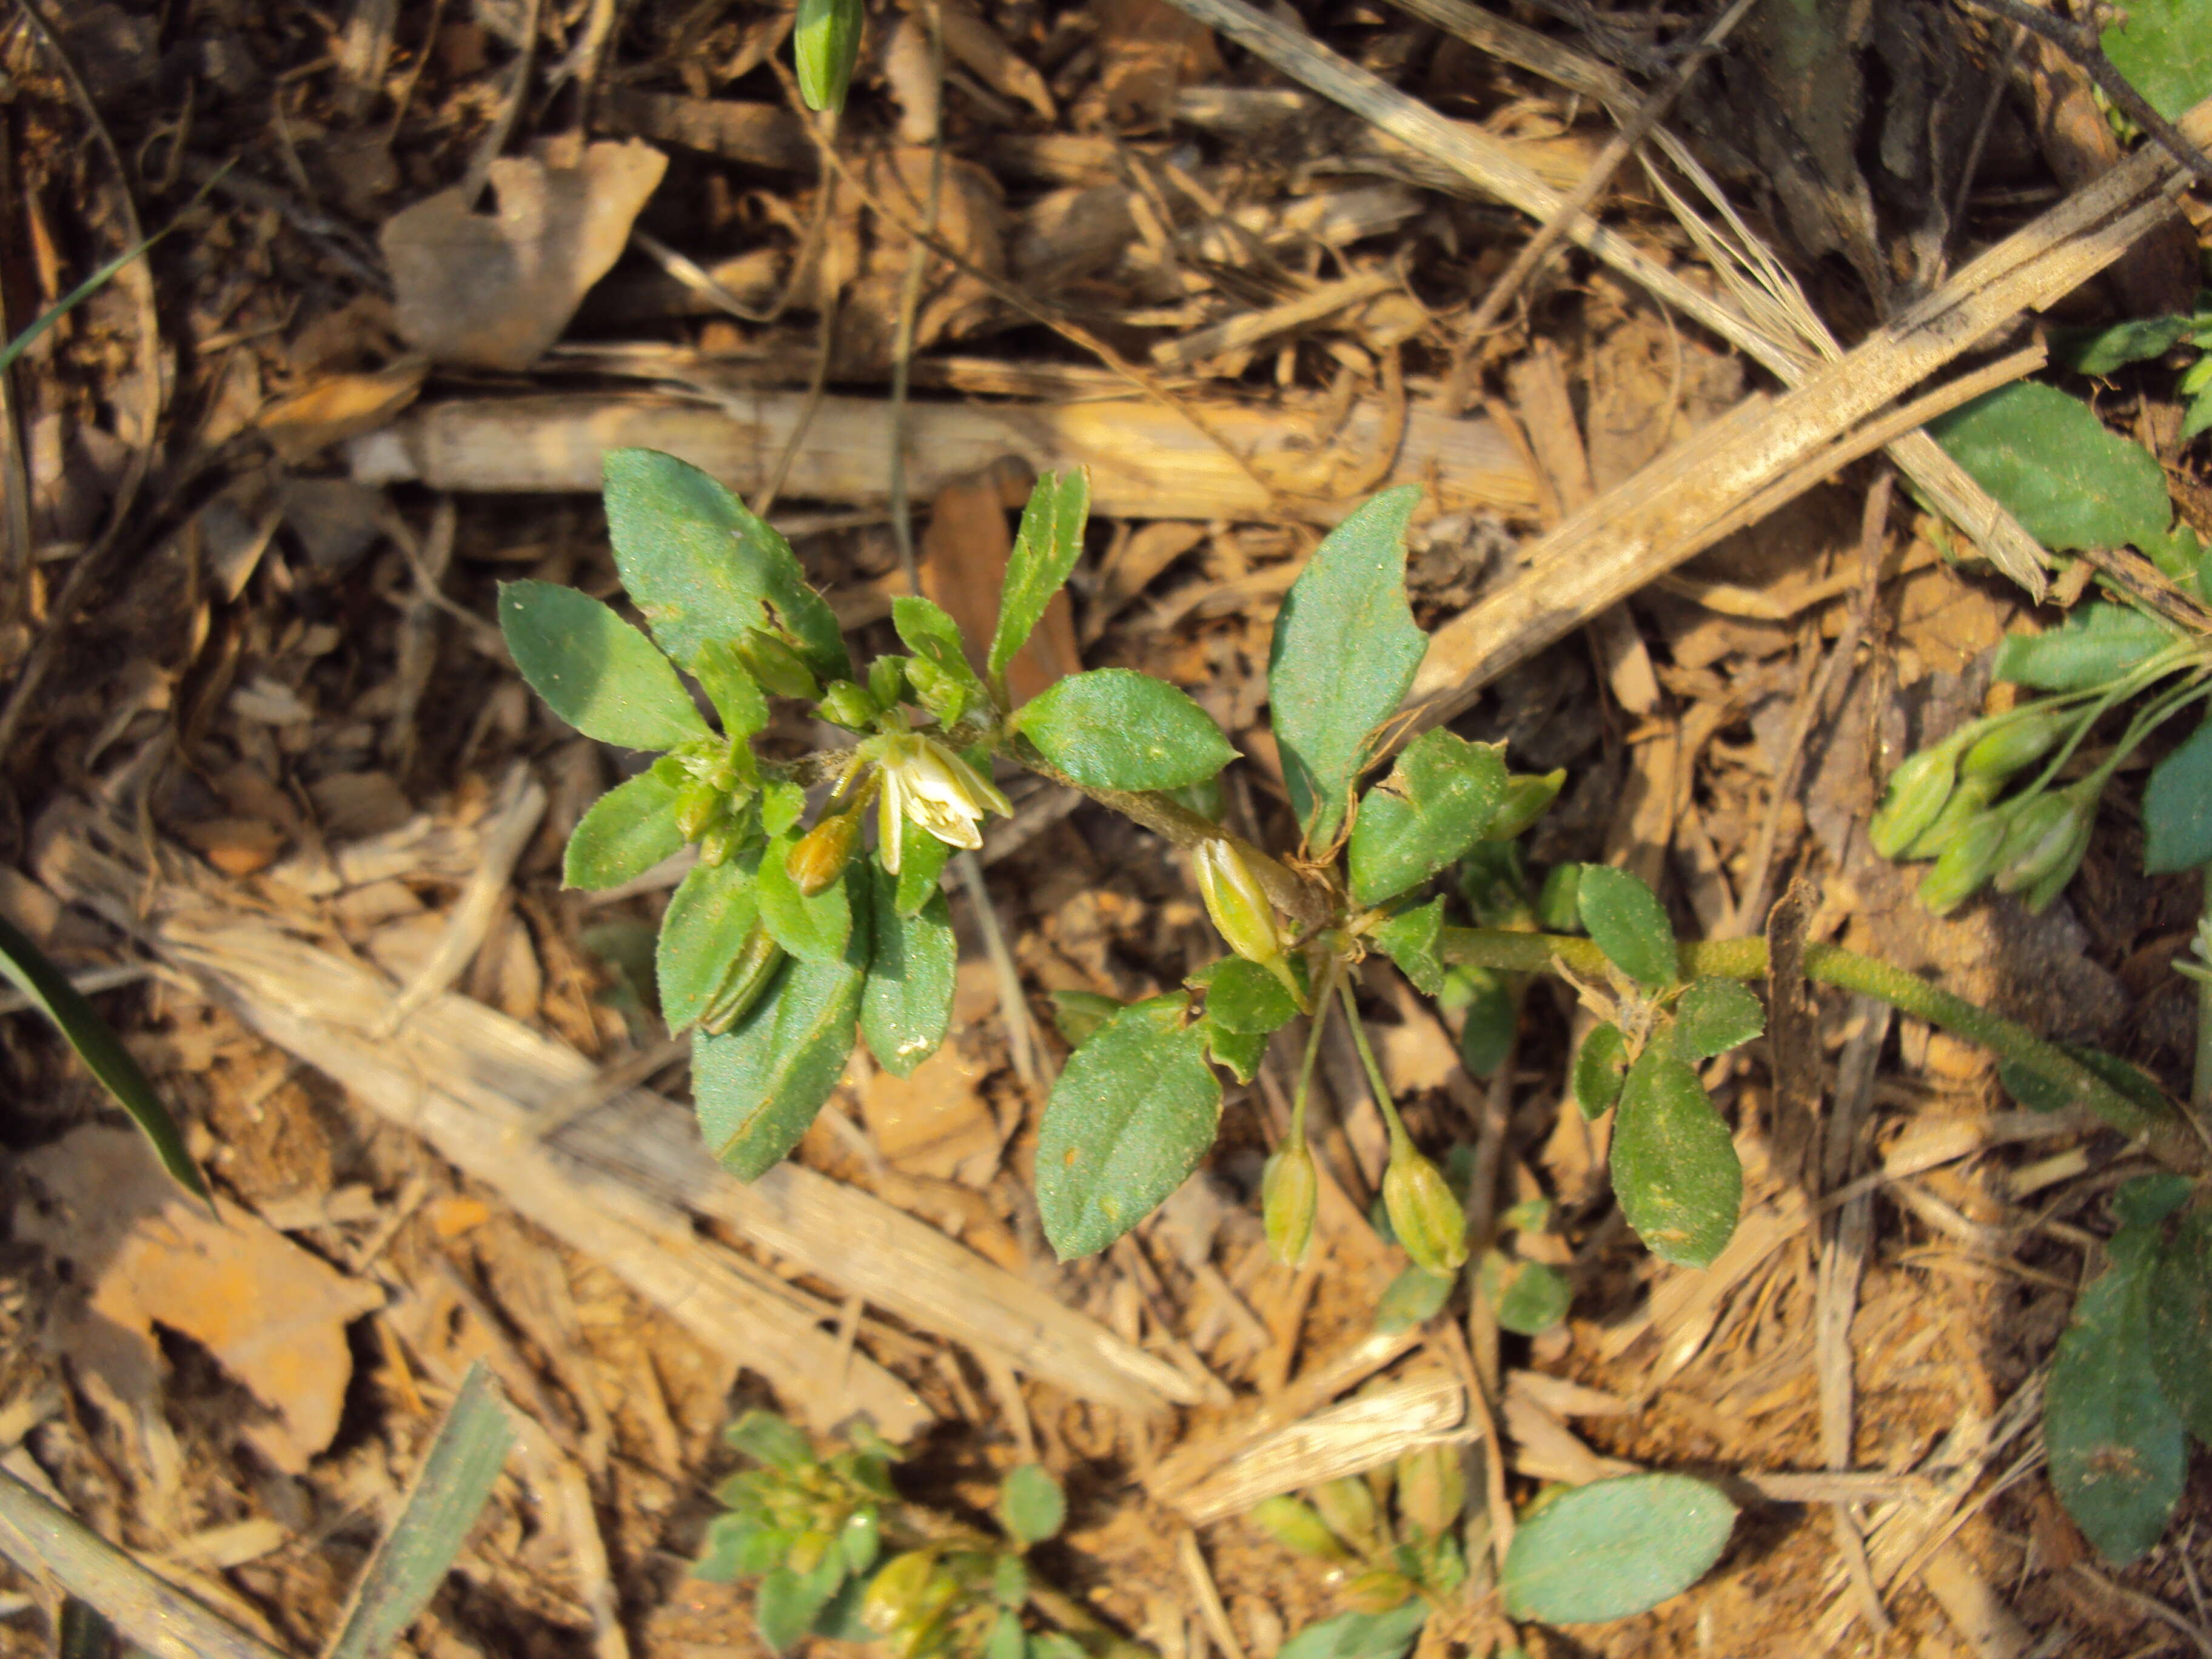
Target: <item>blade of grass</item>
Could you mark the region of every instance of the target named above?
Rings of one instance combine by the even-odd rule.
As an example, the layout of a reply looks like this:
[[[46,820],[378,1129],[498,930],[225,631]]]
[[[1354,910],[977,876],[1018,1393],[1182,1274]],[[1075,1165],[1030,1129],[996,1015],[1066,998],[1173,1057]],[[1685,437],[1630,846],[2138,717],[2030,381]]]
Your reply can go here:
[[[0,972],[47,1015],[82,1060],[144,1133],[166,1170],[179,1184],[213,1208],[213,1200],[175,1122],[147,1077],[116,1034],[82,994],[18,930],[0,916]]]
[[[482,1361],[472,1365],[413,1483],[400,1514],[380,1542],[356,1587],[340,1628],[325,1653],[325,1659],[376,1659],[396,1645],[426,1606],[457,1558],[516,1437],[513,1421]]]

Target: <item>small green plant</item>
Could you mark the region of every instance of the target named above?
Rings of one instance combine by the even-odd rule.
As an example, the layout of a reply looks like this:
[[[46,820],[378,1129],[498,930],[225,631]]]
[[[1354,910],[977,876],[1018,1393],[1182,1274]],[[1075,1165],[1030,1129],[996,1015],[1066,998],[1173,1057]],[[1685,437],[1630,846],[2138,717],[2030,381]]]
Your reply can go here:
[[[1065,1522],[1065,1498],[1056,1480],[1038,1464],[1018,1465],[1002,1482],[995,1507],[999,1536],[969,1528],[900,1498],[890,1477],[896,1450],[862,1427],[851,1443],[823,1456],[803,1432],[773,1413],[753,1411],[726,1428],[725,1437],[754,1465],[725,1480],[715,1493],[725,1511],[710,1522],[694,1574],[712,1582],[756,1579],[756,1621],[768,1646],[782,1652],[810,1632],[853,1641],[881,1641],[896,1659],[1146,1659],[1149,1651],[1118,1638],[1033,1574],[1025,1552],[1058,1534]]]
[[[1005,765],[1073,786],[1182,848],[1226,954],[1194,968],[1181,988],[1133,1004],[1064,994],[1055,1012],[1073,1050],[1046,1104],[1037,1140],[1036,1199],[1046,1237],[1063,1259],[1102,1250],[1139,1223],[1193,1171],[1216,1139],[1226,1075],[1251,1082],[1274,1033],[1306,1017],[1285,1134],[1264,1170],[1261,1204],[1271,1250],[1291,1265],[1310,1251],[1321,1180],[1305,1126],[1310,1084],[1325,1025],[1344,1020],[1389,1139],[1376,1224],[1409,1258],[1377,1321],[1410,1324],[1442,1310],[1470,1265],[1462,1170],[1448,1176],[1416,1142],[1375,1059],[1356,991],[1378,955],[1460,1016],[1462,1052],[1474,1070],[1493,1069],[1511,1042],[1527,978],[1561,975],[1601,1019],[1573,1066],[1581,1110],[1613,1115],[1610,1174],[1625,1217],[1655,1255],[1692,1268],[1712,1261],[1735,1232],[1743,1181],[1729,1125],[1699,1078],[1699,1065],[1759,1035],[1765,940],[1678,941],[1660,899],[1636,877],[1603,866],[1564,866],[1535,882],[1516,839],[1552,802],[1564,778],[1510,774],[1502,748],[1432,729],[1388,756],[1393,726],[1427,645],[1406,599],[1404,533],[1420,492],[1394,489],[1352,513],[1316,549],[1282,604],[1269,663],[1271,710],[1291,810],[1277,854],[1223,827],[1218,775],[1237,753],[1194,700],[1166,682],[1118,667],[1073,674],[1017,707],[1005,672],[1082,554],[1088,485],[1080,472],[1041,478],[1021,520],[989,648],[976,659],[946,613],[919,596],[895,600],[890,622],[902,647],[860,667],[784,539],[708,476],[665,454],[623,449],[605,457],[607,512],[617,568],[652,637],[593,598],[538,582],[505,584],[498,612],[517,665],[557,714],[591,737],[659,756],[586,811],[567,847],[566,879],[580,888],[617,885],[691,844],[698,855],[665,910],[655,953],[661,1006],[672,1030],[692,1028],[695,1106],[708,1146],[726,1170],[755,1179],[795,1146],[839,1081],[856,1041],[901,1076],[936,1049],[949,1022],[957,951],[939,877],[1010,805],[992,778]],[[2198,1146],[2161,1097],[1888,964],[1816,943],[1802,957],[1808,978],[1870,995],[1993,1048],[2025,1086],[2086,1104],[2188,1168]],[[1471,1287],[1510,1329],[1540,1331],[1564,1317],[1571,1287],[1553,1268],[1485,1237]],[[775,1574],[764,1615],[779,1633],[805,1628],[852,1575],[851,1561],[789,1545],[750,1570]],[[785,759],[757,751],[775,696],[853,733],[849,744]],[[1504,1218],[1525,1241],[1546,1225],[1541,1205]]]

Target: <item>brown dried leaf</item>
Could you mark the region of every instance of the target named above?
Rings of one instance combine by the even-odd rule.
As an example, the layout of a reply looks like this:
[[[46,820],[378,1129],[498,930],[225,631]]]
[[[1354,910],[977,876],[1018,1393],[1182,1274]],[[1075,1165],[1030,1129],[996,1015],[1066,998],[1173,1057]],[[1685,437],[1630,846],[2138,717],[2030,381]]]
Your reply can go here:
[[[125,1402],[151,1402],[157,1397],[162,1364],[152,1328],[158,1324],[198,1342],[273,1415],[240,1428],[245,1438],[279,1468],[295,1474],[329,1444],[337,1430],[350,1372],[346,1322],[381,1305],[383,1295],[374,1285],[346,1277],[251,1213],[218,1197],[219,1223],[170,1183],[136,1133],[90,1124],[26,1157],[23,1166],[49,1200],[44,1206],[18,1211],[18,1235],[73,1262],[88,1290],[84,1302],[57,1314],[58,1338],[74,1364],[90,1369]]]
[[[305,462],[329,446],[382,428],[415,400],[428,369],[428,359],[412,356],[377,372],[328,374],[265,407],[254,422],[285,463],[295,465]]]
[[[649,145],[634,141],[592,143],[576,167],[553,167],[532,157],[504,157],[491,162],[490,179],[498,200],[496,217],[474,212],[459,188],[441,191],[392,216],[379,240],[394,283],[396,319],[404,338],[438,361],[514,372],[527,367],[559,337],[586,291],[610,269],[627,242],[634,220],[663,176],[666,158]]]
[[[924,593],[953,617],[980,670],[980,651],[993,634],[1000,592],[1012,544],[1006,509],[1026,500],[1029,486],[1027,470],[1017,461],[955,481],[938,493],[920,549],[920,573]],[[1040,623],[1007,670],[1008,692],[1018,705],[1081,666],[1071,610],[1064,590],[1054,597]]]

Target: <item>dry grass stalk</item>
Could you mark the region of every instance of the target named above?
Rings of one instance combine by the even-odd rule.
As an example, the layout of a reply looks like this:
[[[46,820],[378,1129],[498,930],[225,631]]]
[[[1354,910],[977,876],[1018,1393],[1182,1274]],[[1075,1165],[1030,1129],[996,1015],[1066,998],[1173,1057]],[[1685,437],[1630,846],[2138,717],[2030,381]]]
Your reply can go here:
[[[349,447],[355,477],[369,483],[420,480],[436,489],[468,492],[598,493],[604,452],[629,445],[663,449],[698,465],[750,499],[808,409],[805,394],[763,390],[729,392],[715,407],[660,398],[550,396],[457,400],[422,409]],[[1012,406],[911,405],[907,432],[910,488],[920,496],[1010,454],[1038,471],[1085,464],[1092,469],[1092,510],[1100,516],[1201,520],[1276,517],[1268,493],[1209,435],[1150,402],[1122,401]],[[1286,496],[1309,498],[1315,517],[1339,517],[1352,505],[1334,481],[1369,470],[1393,425],[1383,409],[1363,404],[1332,434],[1317,416],[1276,410],[1209,404],[1208,424]],[[1424,483],[1440,511],[1533,507],[1534,484],[1504,438],[1487,420],[1455,421],[1419,409],[1409,413],[1388,476],[1370,487]],[[828,396],[820,401],[784,486],[787,495],[836,502],[878,504],[886,499],[883,463],[891,429],[890,405],[879,400]]]
[[[1490,680],[1715,540],[1751,504],[1786,476],[1814,481],[1801,468],[1929,374],[2011,321],[2021,312],[2051,302],[2112,262],[2141,234],[2165,218],[2183,176],[2161,151],[2147,150],[1997,245],[1850,353],[1779,399],[1753,396],[1522,551],[1521,571],[1507,584],[1437,631],[1413,692],[1418,726],[1432,726],[1463,708]],[[2191,131],[2212,131],[2212,102],[2186,118]]]

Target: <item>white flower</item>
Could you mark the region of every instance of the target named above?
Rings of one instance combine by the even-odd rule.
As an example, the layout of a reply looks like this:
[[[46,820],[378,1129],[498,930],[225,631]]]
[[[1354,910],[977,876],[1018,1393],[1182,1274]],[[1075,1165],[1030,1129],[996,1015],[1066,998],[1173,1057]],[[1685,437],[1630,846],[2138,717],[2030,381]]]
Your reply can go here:
[[[975,851],[982,845],[979,823],[987,810],[1011,817],[1012,805],[1004,794],[953,751],[927,736],[909,733],[879,738],[874,757],[880,781],[879,859],[884,871],[896,876],[900,871],[903,827],[908,820],[952,847]]]

